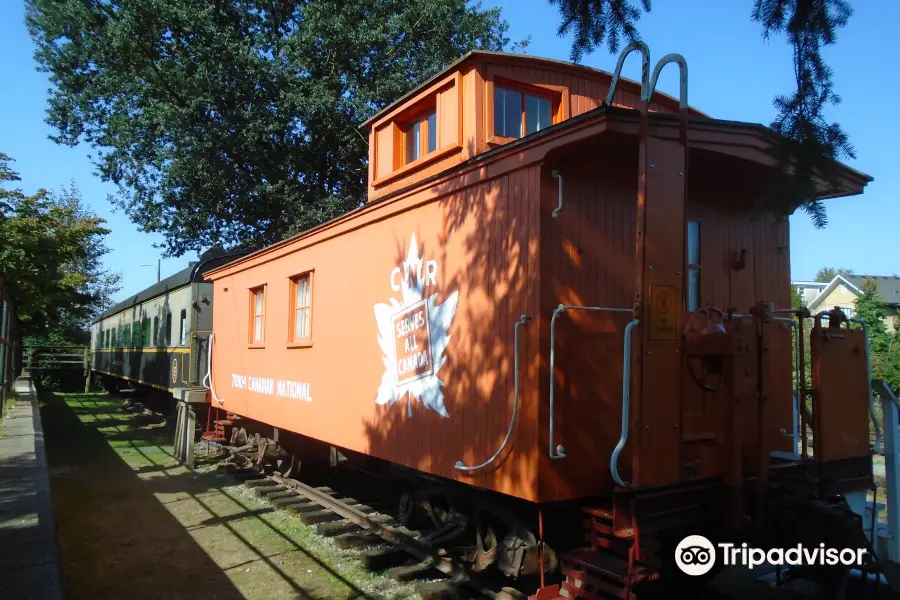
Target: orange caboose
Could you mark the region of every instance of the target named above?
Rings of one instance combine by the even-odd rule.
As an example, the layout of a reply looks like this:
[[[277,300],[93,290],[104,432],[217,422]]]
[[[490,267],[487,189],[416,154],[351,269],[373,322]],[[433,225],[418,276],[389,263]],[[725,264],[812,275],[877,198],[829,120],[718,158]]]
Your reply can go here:
[[[369,135],[369,202],[347,215],[210,272],[216,300],[212,357],[213,407],[344,449],[542,505],[719,478],[740,489],[746,472],[767,473],[771,456],[796,452],[791,342],[797,328],[776,310],[790,308],[788,217],[759,207],[776,170],[775,137],[762,125],[714,119],[688,107],[685,63],[679,100],[654,91],[656,74],[650,79],[646,48],[642,83],[586,67],[519,55],[478,52],[468,54],[363,124]],[[728,341],[690,343],[684,331],[712,306],[726,312]],[[870,177],[835,163],[836,184],[822,184],[819,198],[859,194]]]
[[[715,120],[687,106],[687,63],[669,54],[650,75],[649,50],[638,42],[622,53],[615,74],[551,60],[486,52],[471,52],[369,120],[369,203],[347,215],[209,272],[215,291],[210,394],[213,407],[272,428],[274,440],[310,441],[502,494],[530,512],[523,552],[499,559],[505,574],[534,574],[536,552],[545,573],[542,524],[551,511],[559,532],[567,518],[583,523],[571,503],[582,504],[590,554],[560,554],[565,590],[575,590],[602,553],[611,553],[617,580],[615,597],[630,598],[632,586],[651,577],[653,552],[646,542],[657,532],[710,519],[740,531],[749,512],[760,527],[774,527],[766,516],[785,495],[768,493],[770,478],[786,489],[806,481],[796,497],[864,496],[873,474],[864,416],[870,405],[859,333],[840,333],[841,315],[813,329],[813,366],[801,359],[796,388],[792,376],[793,338],[802,345],[808,314],[790,315],[788,218],[761,203],[778,172],[776,136],[759,124]],[[871,178],[835,162],[833,177],[823,178],[819,199],[859,194]],[[679,99],[654,92],[658,71],[672,61],[682,70]],[[641,83],[619,79],[624,58],[634,49],[644,55]],[[828,384],[825,361],[841,361],[857,375],[845,385]],[[803,432],[814,419],[817,437],[812,461]],[[568,546],[562,534],[550,545]]]

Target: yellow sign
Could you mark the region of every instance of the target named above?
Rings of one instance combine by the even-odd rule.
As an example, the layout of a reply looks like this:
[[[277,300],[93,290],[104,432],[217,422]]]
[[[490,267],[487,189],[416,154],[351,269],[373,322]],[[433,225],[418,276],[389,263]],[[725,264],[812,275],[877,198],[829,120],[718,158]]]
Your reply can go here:
[[[649,314],[650,328],[649,333],[651,342],[666,341],[677,341],[677,322],[678,318],[677,301],[677,291],[676,286],[650,285],[650,292]]]

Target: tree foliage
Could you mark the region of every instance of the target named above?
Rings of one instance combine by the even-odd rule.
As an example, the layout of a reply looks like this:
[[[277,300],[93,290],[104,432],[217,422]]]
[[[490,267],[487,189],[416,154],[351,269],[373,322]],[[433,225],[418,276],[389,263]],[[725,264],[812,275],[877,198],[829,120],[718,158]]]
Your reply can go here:
[[[97,153],[96,164],[102,178],[120,185],[121,192],[114,200],[142,230],[163,233],[168,254],[175,255],[213,245],[259,247],[320,223],[359,205],[366,198],[367,144],[357,125],[471,49],[499,50],[508,45],[507,26],[498,9],[483,10],[462,0],[222,0],[83,0],[76,2],[27,0],[26,24],[37,47],[36,60],[52,79],[47,120],[56,130],[55,140],[68,146],[87,141]]]
[[[823,267],[818,270],[815,277],[815,282],[826,283],[831,282],[836,276],[840,275],[844,277],[854,275],[854,271],[852,268],[830,267]]]
[[[53,193],[42,190],[28,196],[18,189],[0,189],[0,202],[3,206],[0,216],[0,274],[18,311],[20,335],[25,338],[74,342],[86,342],[91,317],[109,305],[111,295],[118,289],[119,276],[104,271],[100,258],[109,251],[102,240],[109,231],[103,227],[105,221],[89,212],[83,205],[80,193],[73,183],[69,188]],[[20,180],[10,166],[11,158],[0,153],[0,183],[8,183]]]
[[[896,332],[892,333],[888,330],[884,320],[886,316],[886,301],[879,295],[875,280],[866,278],[860,287],[861,292],[855,303],[856,317],[863,320],[866,324],[868,332],[873,377],[883,379],[896,391],[900,391],[900,333]]]
[[[763,39],[783,32],[793,49],[793,62],[796,88],[790,93],[777,96],[773,101],[778,114],[770,125],[780,136],[780,143],[776,150],[779,166],[778,173],[762,203],[766,208],[786,209],[800,203],[819,229],[828,223],[824,205],[815,198],[823,182],[834,183],[834,160],[855,156],[847,135],[838,124],[828,122],[824,115],[825,106],[841,102],[833,90],[832,71],[822,59],[821,48],[835,43],[837,29],[846,25],[852,13],[848,0],[755,0],[750,18],[761,24]],[[575,62],[605,42],[610,53],[618,51],[621,40],[634,41],[640,37],[636,25],[642,14],[651,10],[650,0],[548,0],[559,7],[561,15],[560,36],[575,31],[571,57]]]
[[[791,293],[791,308],[801,308],[805,306],[805,301],[803,297],[799,292],[796,287],[792,285],[790,289]]]

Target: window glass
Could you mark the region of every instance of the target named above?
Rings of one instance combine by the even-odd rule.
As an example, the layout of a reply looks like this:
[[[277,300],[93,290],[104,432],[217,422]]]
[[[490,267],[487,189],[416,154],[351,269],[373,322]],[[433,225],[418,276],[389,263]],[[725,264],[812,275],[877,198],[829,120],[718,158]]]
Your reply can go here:
[[[495,85],[494,90],[494,134],[506,137],[521,138],[522,98],[520,92],[506,89]]]
[[[421,151],[421,121],[416,121],[407,128],[405,135],[406,159],[406,163],[412,162],[420,157]]]
[[[426,116],[427,123],[428,139],[427,152],[434,152],[437,148],[437,127],[436,112],[432,111]]]
[[[142,321],[142,341],[141,345],[146,347],[151,345],[151,323],[150,318],[145,316]]]
[[[132,342],[131,337],[131,324],[127,324],[123,326],[122,347],[130,347]]]
[[[182,309],[180,315],[180,333],[179,342],[181,346],[186,346],[187,344],[188,327],[187,318],[187,313],[186,309]]]
[[[526,95],[525,99],[526,105],[526,135],[539,131],[548,127],[552,124],[551,119],[551,102],[547,99],[529,95]]]
[[[690,268],[688,271],[688,282],[687,305],[687,311],[696,311],[700,306],[700,268]]]
[[[309,338],[311,334],[311,280],[308,274],[295,279],[295,293],[294,338],[297,339]]]
[[[166,312],[165,337],[165,345],[170,347],[172,338],[172,316],[171,312]]]
[[[687,260],[689,265],[700,265],[700,234],[699,229],[700,225],[698,221],[688,221],[687,228]]]
[[[264,294],[264,288],[259,288],[252,291],[253,313],[253,332],[252,341],[256,343],[264,341],[264,313],[265,309]]]

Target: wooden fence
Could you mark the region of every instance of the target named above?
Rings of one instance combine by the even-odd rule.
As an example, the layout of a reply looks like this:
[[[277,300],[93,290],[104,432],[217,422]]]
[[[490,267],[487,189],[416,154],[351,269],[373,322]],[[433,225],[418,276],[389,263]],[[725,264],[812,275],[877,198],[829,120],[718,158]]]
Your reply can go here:
[[[34,376],[35,372],[45,371],[82,369],[85,379],[84,392],[90,391],[90,346],[60,346],[27,345],[23,346],[25,357],[25,369]]]

